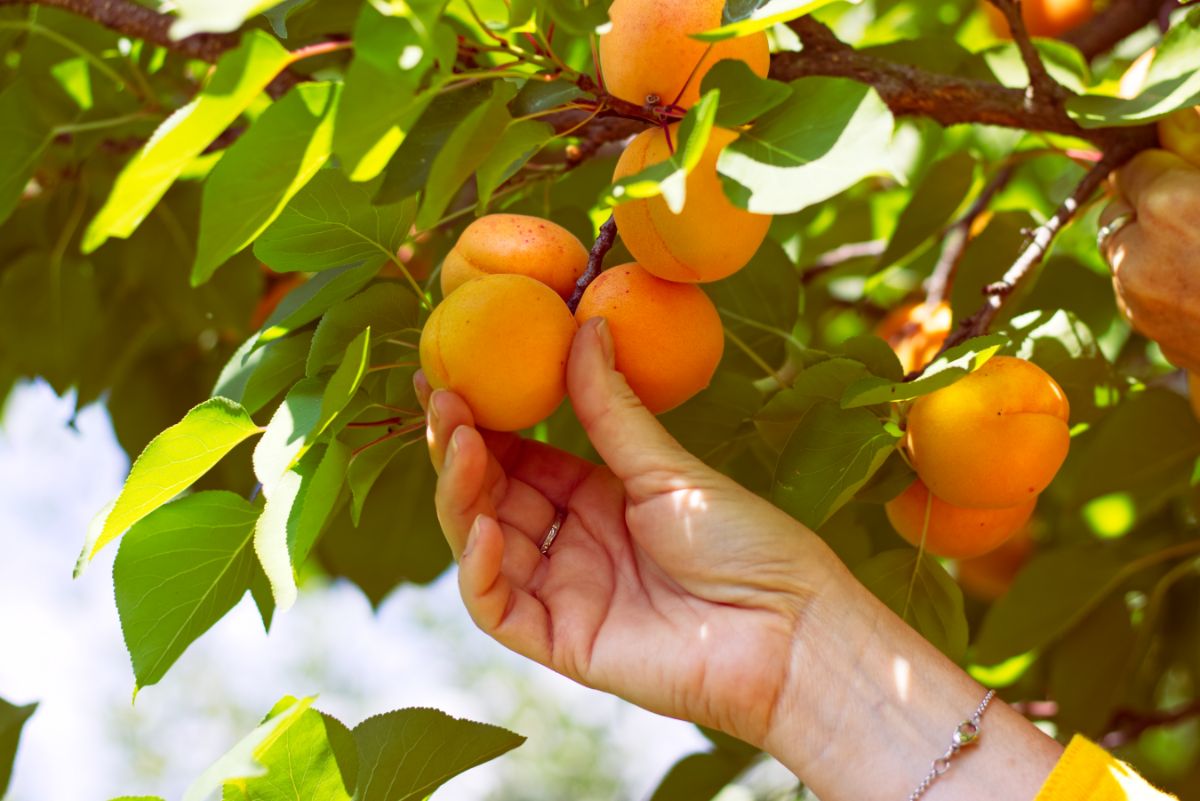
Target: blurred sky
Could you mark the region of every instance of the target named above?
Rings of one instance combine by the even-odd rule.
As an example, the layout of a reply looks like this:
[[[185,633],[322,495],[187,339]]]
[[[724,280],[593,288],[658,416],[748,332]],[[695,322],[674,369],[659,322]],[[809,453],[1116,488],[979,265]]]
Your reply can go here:
[[[656,716],[571,682],[505,651],[473,627],[458,599],[453,573],[428,588],[405,588],[393,594],[375,614],[357,588],[343,582],[306,587],[295,607],[277,618],[269,637],[248,598],[184,654],[159,685],[144,689],[132,705],[133,677],[121,635],[110,578],[116,546],[108,547],[75,582],[70,575],[90,518],[119,491],[129,463],[115,441],[104,409],[96,405],[79,413],[74,431],[67,426],[74,405],[37,382],[16,389],[0,422],[0,696],[16,704],[41,701],[23,736],[7,801],[100,801],[127,794],[157,794],[173,801],[203,769],[248,731],[281,695],[320,694],[316,706],[352,726],[370,715],[406,706],[434,706],[453,715],[509,726],[530,738],[514,753],[453,780],[434,796],[438,801],[644,799],[675,759],[706,744],[693,726]]]

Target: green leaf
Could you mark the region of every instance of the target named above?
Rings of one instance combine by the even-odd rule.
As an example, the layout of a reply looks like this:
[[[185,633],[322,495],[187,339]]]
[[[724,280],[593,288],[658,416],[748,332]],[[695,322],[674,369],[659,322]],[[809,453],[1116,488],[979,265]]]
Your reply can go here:
[[[744,772],[753,760],[716,750],[687,755],[673,765],[655,790],[649,801],[709,801]]]
[[[1158,46],[1145,82],[1145,86],[1137,97],[1129,99],[1097,95],[1087,95],[1070,98],[1066,107],[1069,114],[1084,128],[1107,127],[1147,123],[1167,115],[1178,109],[1200,105],[1200,13],[1192,12],[1182,21],[1172,27]]]
[[[1116,707],[1123,696],[1131,667],[1130,660],[1136,645],[1136,637],[1124,598],[1119,593],[1108,597],[1063,637],[1051,655],[1048,680],[1049,698],[1058,704],[1057,719],[1084,736],[1097,738],[1106,732]]]
[[[307,709],[255,758],[265,771],[262,775],[236,779],[225,784],[227,794],[233,787],[249,801],[351,801],[358,772],[356,748],[351,731],[337,720],[314,709]]]
[[[310,444],[321,417],[325,382],[317,379],[303,379],[293,386],[272,417],[254,451],[252,459],[255,475],[264,487],[272,487],[296,463]]]
[[[312,333],[301,333],[269,342],[255,349],[257,334],[246,341],[223,371],[212,394],[229,397],[240,402],[252,414],[260,410],[287,388],[304,376],[304,365],[312,339]]]
[[[21,733],[25,724],[37,709],[37,703],[21,706],[15,706],[0,698],[0,797],[4,796],[9,784]]]
[[[926,368],[921,377],[911,381],[894,382],[874,377],[862,379],[849,387],[842,400],[842,406],[847,409],[879,404],[907,401],[926,395],[950,385],[966,375],[978,369],[1008,342],[1008,337],[1002,334],[991,334],[971,339],[945,352]]]
[[[245,34],[239,47],[222,55],[208,83],[192,101],[171,115],[120,173],[107,200],[90,224],[84,236],[82,248],[85,253],[93,252],[111,237],[129,237],[188,165],[240,115],[289,61],[291,56],[271,35],[253,29]]]
[[[753,72],[745,62],[733,59],[724,59],[716,63],[703,77],[700,91],[703,96],[714,90],[718,91],[721,101],[716,113],[715,123],[718,127],[733,128],[750,122],[786,101],[791,95],[791,86],[777,81],[761,78]]]
[[[1186,483],[1192,462],[1200,452],[1200,426],[1184,398],[1166,389],[1152,388],[1133,395],[1095,426],[1091,435],[1078,446],[1062,479],[1070,489],[1072,504],[1081,505],[1088,500],[1110,493],[1166,485],[1173,479]]]
[[[436,86],[419,93],[420,84],[437,56],[437,37],[444,27],[436,22],[445,2],[388,4],[364,3],[353,34],[354,58],[346,72],[345,89],[339,106],[334,134],[334,150],[350,178],[357,182],[372,180],[382,171],[426,107],[437,95]]]
[[[279,4],[282,0],[177,0],[174,6],[178,16],[169,29],[171,38],[177,40],[202,32],[227,32],[236,30],[249,18]]]
[[[30,83],[22,78],[18,78],[0,93],[0,142],[5,143],[0,149],[0,222],[4,221],[14,210],[35,170],[43,151],[50,142],[54,132],[53,126],[38,111],[38,102]]]
[[[102,548],[144,517],[172,499],[202,476],[236,446],[261,431],[241,406],[227,399],[217,397],[204,402],[190,410],[180,422],[162,432],[149,443],[134,463],[127,479],[95,543],[85,551],[82,562],[89,561]]]
[[[767,30],[775,26],[811,13],[825,6],[832,4],[838,0],[726,0],[721,27],[693,35],[692,38],[707,42],[714,42],[741,37]],[[855,3],[862,0],[848,0]]]
[[[392,438],[370,447],[354,456],[349,462],[346,474],[346,481],[350,488],[352,495],[350,512],[353,523],[356,527],[360,524],[362,509],[372,488],[385,468],[399,452],[414,445],[418,444],[420,440],[406,440],[399,438]]]
[[[271,105],[225,153],[205,182],[197,250],[191,276],[193,285],[205,282],[219,266],[254,240],[279,216],[288,202],[318,171],[330,156],[333,118],[340,86],[332,83],[308,83],[298,85],[281,100]]]
[[[945,228],[968,195],[975,179],[975,160],[968,151],[957,151],[933,165],[920,185],[915,191],[898,219],[894,233],[878,262],[879,269],[894,264],[910,254]]]
[[[279,479],[272,484],[263,486],[266,503],[255,527],[254,548],[270,585],[276,608],[281,612],[289,610],[297,598],[295,567],[303,563],[338,501],[350,456],[350,448],[335,439],[327,446],[317,446],[309,451]]]
[[[993,605],[984,619],[975,647],[975,661],[984,665],[994,665],[1008,658],[1045,647],[1080,620],[1104,598],[1122,573],[1123,565],[1111,548],[1086,546],[1082,547],[1065,547],[1039,554],[1019,573],[1010,590]]]
[[[820,401],[811,407],[785,445],[776,468],[772,497],[775,503],[810,528],[818,527],[851,498],[883,464],[896,446],[899,436],[883,426],[875,416],[866,410],[843,410],[833,401]]]
[[[491,82],[482,82],[440,94],[431,100],[387,165],[387,169],[374,200],[377,203],[394,203],[410,197],[424,190],[430,179],[431,170],[435,160],[457,128],[476,110],[493,96]]]
[[[229,780],[259,776],[265,773],[261,759],[286,732],[299,721],[312,704],[314,697],[299,699],[284,699],[267,719],[201,774],[184,793],[182,801],[207,801]]]
[[[686,201],[686,179],[702,158],[707,147],[714,124],[720,96],[719,91],[711,91],[689,110],[679,126],[674,152],[668,159],[651,165],[633,175],[622,178],[613,184],[603,201],[613,206],[629,200],[662,196],[672,213],[681,213]]]
[[[498,727],[454,718],[434,709],[405,709],[369,718],[354,728],[353,733],[359,752],[360,780],[355,801],[421,801],[451,778],[471,768],[495,758],[522,744],[525,738]]]
[[[867,177],[888,172],[889,150],[894,123],[891,113],[872,87],[842,78],[802,78],[791,83],[792,93],[788,100],[766,114],[723,151],[718,161],[718,170],[726,179],[725,190],[738,205],[758,214],[790,214],[837,195]]]
[[[342,266],[357,261],[392,257],[407,238],[415,215],[415,204],[407,202],[381,206],[372,206],[370,195],[364,187],[354,185],[336,170],[320,171],[291,201],[255,242],[253,254],[277,272],[314,272]]]
[[[369,326],[347,347],[343,359],[328,381],[322,400],[320,419],[312,437],[322,434],[348,404],[360,386],[369,365],[371,330]]]
[[[546,144],[556,136],[553,126],[534,120],[520,120],[510,123],[491,151],[478,167],[475,178],[480,209],[486,209],[496,189],[515,174]]]
[[[405,334],[414,335],[419,329],[419,308],[417,299],[411,291],[395,283],[380,283],[369,287],[359,294],[332,307],[322,318],[312,339],[312,344],[307,356],[306,373],[309,377],[317,376],[335,357],[340,356],[351,342],[368,328],[372,329],[374,341],[380,341]]]
[[[549,81],[534,79],[526,82],[509,105],[513,117],[523,117],[554,109],[579,98],[585,95],[574,82],[562,79]]]
[[[516,88],[506,82],[490,81],[493,89],[490,97],[470,111],[448,136],[432,161],[427,180],[423,189],[421,206],[416,219],[417,228],[425,231],[435,226],[466,181],[486,159],[511,121],[507,106],[516,94]]]
[[[362,508],[360,519],[352,520],[350,504],[345,504],[333,517],[317,544],[317,557],[330,575],[345,577],[359,586],[376,607],[401,582],[427,583],[438,577],[453,560],[439,525],[433,501],[436,477],[420,438],[413,438],[411,447],[396,450],[374,484],[379,488]],[[357,459],[389,443],[385,443],[362,452]]]
[[[792,386],[777,393],[765,404],[755,417],[757,426],[764,440],[778,450],[782,449],[799,423],[814,405],[823,400],[835,401],[840,399],[848,386],[870,375],[865,366],[859,361],[845,358],[833,358],[815,364],[803,370],[794,380]]]
[[[377,275],[382,266],[383,260],[377,258],[332,269],[320,273],[290,292],[266,321],[256,343],[256,347],[287,336],[297,329],[317,319],[334,305],[357,293]]]
[[[114,590],[124,638],[132,660],[138,688],[156,684],[187,647],[236,605],[249,588],[255,558],[251,546],[258,509],[234,493],[211,491],[187,496],[158,509],[135,524],[123,539],[113,567]]]
[[[903,369],[895,352],[884,340],[874,334],[865,334],[850,338],[840,346],[840,351],[850,358],[863,364],[873,375],[897,381],[903,379]]]
[[[968,631],[961,590],[937,560],[912,548],[903,548],[878,554],[855,568],[854,575],[896,614],[915,628],[918,632],[955,662],[962,662],[966,651]]]

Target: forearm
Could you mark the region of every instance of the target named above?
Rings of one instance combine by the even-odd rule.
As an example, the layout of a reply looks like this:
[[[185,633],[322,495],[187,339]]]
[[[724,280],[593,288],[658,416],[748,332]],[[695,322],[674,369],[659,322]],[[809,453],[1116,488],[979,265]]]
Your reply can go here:
[[[957,726],[970,717],[987,691],[886,608],[845,572],[834,578],[808,609],[794,654],[787,691],[778,704],[765,748],[798,775],[824,801],[900,801],[907,798],[928,772],[931,762],[946,751]],[[1063,749],[998,698],[987,708],[977,743],[959,752],[949,771],[935,782],[924,797],[929,801],[1032,801]]]

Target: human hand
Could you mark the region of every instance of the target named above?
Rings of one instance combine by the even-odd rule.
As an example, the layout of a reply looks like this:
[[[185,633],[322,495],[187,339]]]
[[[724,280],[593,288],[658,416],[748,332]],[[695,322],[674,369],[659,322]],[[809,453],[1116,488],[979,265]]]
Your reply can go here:
[[[818,538],[787,515],[693,457],[668,435],[613,368],[612,343],[606,325],[586,323],[576,337],[568,368],[568,389],[577,415],[607,466],[596,465],[543,444],[474,427],[471,411],[460,397],[444,390],[432,393],[422,375],[417,378],[418,394],[428,411],[430,456],[439,472],[436,507],[447,539],[460,563],[460,586],[467,608],[478,625],[502,644],[586,685],[612,692],[653,711],[698,722],[760,745],[766,738],[798,648],[803,648],[809,605],[826,583],[850,575]],[[538,550],[558,509],[566,519],[546,556]]]
[[[1200,229],[1195,222],[1200,218],[1200,170],[1165,150],[1148,150],[1138,155],[1115,175],[1114,184],[1120,196],[1104,212],[1100,220],[1103,226],[1123,215],[1132,213],[1135,220],[1108,238],[1104,252],[1112,267],[1117,303],[1136,330],[1159,343],[1166,358],[1181,368],[1200,372]]]

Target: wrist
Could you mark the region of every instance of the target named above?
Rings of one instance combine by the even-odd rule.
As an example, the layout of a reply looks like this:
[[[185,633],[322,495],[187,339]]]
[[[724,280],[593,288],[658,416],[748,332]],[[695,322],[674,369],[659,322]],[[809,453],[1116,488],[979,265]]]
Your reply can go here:
[[[971,715],[987,691],[884,606],[840,564],[808,606],[791,657],[786,685],[777,703],[762,747],[798,775],[824,801],[868,801],[906,798],[928,772],[932,760],[945,753],[956,727]],[[967,797],[980,801],[1033,799],[1062,748],[998,699],[983,717],[979,743],[959,753],[952,771],[934,783],[924,798],[929,801]]]

